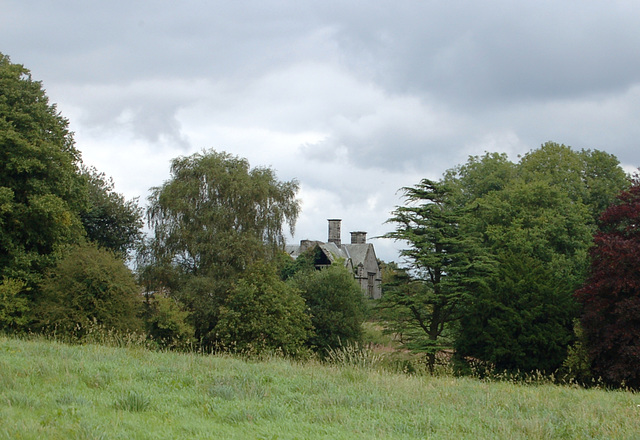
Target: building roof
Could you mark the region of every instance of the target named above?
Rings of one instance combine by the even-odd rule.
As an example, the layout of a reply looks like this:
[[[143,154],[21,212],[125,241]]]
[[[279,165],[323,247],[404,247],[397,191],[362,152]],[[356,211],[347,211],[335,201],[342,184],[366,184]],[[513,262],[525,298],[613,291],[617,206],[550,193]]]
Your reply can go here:
[[[342,244],[339,248],[335,243],[331,242],[309,241],[306,250],[316,246],[320,248],[322,251],[332,263],[340,259],[344,259],[346,265],[350,262],[353,267],[364,264],[369,252],[375,252],[373,244],[369,243],[357,244]],[[302,252],[302,246],[298,245],[287,245],[285,248],[286,252],[293,258],[297,258]]]
[[[369,243],[362,244],[348,244],[342,245],[345,252],[352,261],[354,267],[364,263],[366,259],[368,252],[373,249],[373,244]]]

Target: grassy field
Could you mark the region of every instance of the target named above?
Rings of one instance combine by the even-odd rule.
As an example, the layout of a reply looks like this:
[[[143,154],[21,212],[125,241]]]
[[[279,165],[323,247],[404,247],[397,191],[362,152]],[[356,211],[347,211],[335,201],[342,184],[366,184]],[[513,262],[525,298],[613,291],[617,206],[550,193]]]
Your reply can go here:
[[[467,378],[411,376],[388,373],[371,368],[326,366],[314,362],[298,363],[276,358],[264,361],[247,361],[234,357],[154,352],[139,348],[116,348],[96,345],[74,346],[54,342],[17,340],[0,336],[0,439],[509,439],[640,439],[640,395],[622,391],[589,390],[551,385],[518,385],[511,383],[489,383]]]

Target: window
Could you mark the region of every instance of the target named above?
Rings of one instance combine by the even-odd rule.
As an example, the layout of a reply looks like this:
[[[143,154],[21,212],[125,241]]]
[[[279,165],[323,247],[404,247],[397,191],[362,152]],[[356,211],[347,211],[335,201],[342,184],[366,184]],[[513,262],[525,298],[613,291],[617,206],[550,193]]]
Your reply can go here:
[[[374,298],[374,291],[375,273],[368,272],[368,278],[367,289],[368,297],[370,298]]]

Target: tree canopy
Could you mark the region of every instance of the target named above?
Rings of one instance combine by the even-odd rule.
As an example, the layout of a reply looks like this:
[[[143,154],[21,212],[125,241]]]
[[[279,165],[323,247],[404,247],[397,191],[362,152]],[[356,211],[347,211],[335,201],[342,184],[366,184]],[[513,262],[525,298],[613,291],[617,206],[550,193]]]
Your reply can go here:
[[[7,55],[0,54],[0,275],[27,281],[31,285],[35,285],[46,268],[52,265],[64,245],[78,242],[84,233],[79,216],[85,205],[85,186],[79,171],[80,153],[75,149],[72,135],[68,129],[68,121],[58,113],[56,106],[50,103],[40,82],[33,80],[29,71],[21,65],[12,63]]]
[[[99,172],[94,168],[82,167],[82,176],[86,179],[87,189],[87,206],[80,214],[81,219],[87,238],[100,246],[113,251],[124,257],[135,248],[142,238],[143,214],[142,209],[138,206],[137,199],[127,200],[120,194],[115,192],[113,179],[107,178],[104,173]]]
[[[122,259],[139,238],[141,223],[141,212],[135,200],[129,202],[113,190],[113,183],[94,169],[88,169],[82,165],[80,152],[76,149],[68,121],[57,110],[55,104],[50,104],[41,83],[33,80],[28,69],[21,65],[12,63],[7,55],[0,54],[0,277],[3,281],[0,298],[1,321],[10,321],[12,329],[25,328],[29,323],[29,311],[40,299],[43,276],[63,258],[69,248],[91,240],[102,247],[117,251]]]
[[[283,227],[287,224],[292,232],[299,212],[299,204],[295,197],[298,187],[297,181],[279,182],[271,168],[250,168],[248,161],[223,152],[211,150],[185,157],[174,159],[171,165],[171,179],[159,187],[153,188],[149,198],[148,221],[154,231],[156,249],[165,261],[177,265],[186,273],[197,275],[226,275],[247,267],[253,261],[271,255],[285,243]]]
[[[151,258],[148,262],[157,286],[149,288],[165,288],[182,301],[192,313],[197,337],[205,343],[215,343],[217,325],[222,307],[227,299],[232,285],[244,271],[258,261],[271,261],[282,251],[285,242],[284,229],[287,224],[292,233],[299,210],[299,203],[296,197],[298,186],[297,181],[280,182],[271,168],[250,168],[248,161],[223,152],[211,150],[172,160],[171,178],[160,187],[152,188],[147,216],[155,235],[149,244]]]
[[[306,306],[313,326],[313,332],[308,339],[308,345],[315,350],[323,353],[328,349],[340,347],[345,344],[361,342],[362,334],[362,324],[364,320],[364,299],[362,290],[348,269],[344,267],[342,261],[338,261],[320,271],[312,267],[300,270],[287,281],[298,290],[306,302]]]
[[[243,352],[261,352],[265,350],[280,350],[287,355],[299,355],[311,332],[311,318],[305,313],[306,303],[297,290],[279,278],[273,265],[257,262],[250,267],[237,281],[233,283],[223,304],[220,309],[220,317],[215,329],[217,336],[217,343],[226,348]]]
[[[412,314],[417,323],[424,322],[425,334],[450,336],[458,356],[484,360],[499,368],[518,370],[542,369],[551,371],[561,366],[573,336],[573,322],[578,309],[572,294],[586,276],[587,257],[598,215],[627,183],[625,174],[615,157],[601,151],[577,150],[550,141],[512,164],[504,154],[491,153],[470,158],[466,163],[447,171],[439,182],[424,180],[414,188],[404,189],[408,203],[396,209],[391,220],[398,225],[387,237],[406,241],[407,247],[402,253],[406,260],[404,284],[396,282],[387,292],[383,304],[391,308],[408,331]],[[440,350],[448,346],[444,343],[432,343],[432,350]]]
[[[552,371],[561,367],[573,335],[573,319],[577,317],[578,308],[572,294],[586,276],[588,250],[591,245],[597,216],[604,203],[613,200],[616,193],[627,184],[625,174],[614,157],[603,152],[586,150],[575,151],[564,145],[549,142],[523,156],[514,167],[502,184],[467,202],[476,207],[464,223],[463,230],[480,235],[485,252],[499,264],[466,304],[455,346],[460,356],[467,356],[491,362],[499,369]],[[502,158],[487,156],[480,162],[488,166],[488,176],[496,169],[506,169]],[[464,187],[468,182],[463,171],[458,182]],[[483,168],[477,166],[472,170],[476,173]]]
[[[640,387],[640,310],[640,180],[637,175],[631,187],[620,193],[615,202],[601,215],[599,227],[594,239],[595,244],[590,253],[591,264],[588,279],[576,295],[582,306],[581,322],[586,338],[587,349],[591,360],[594,376],[603,378],[607,383],[617,385],[623,384],[636,388]]]

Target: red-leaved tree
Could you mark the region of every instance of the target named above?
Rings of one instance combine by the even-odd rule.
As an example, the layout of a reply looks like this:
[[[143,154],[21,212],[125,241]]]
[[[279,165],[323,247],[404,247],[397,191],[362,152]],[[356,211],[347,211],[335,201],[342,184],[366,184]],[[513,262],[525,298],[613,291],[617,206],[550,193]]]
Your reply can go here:
[[[581,322],[586,336],[589,355],[592,362],[593,373],[612,385],[626,385],[633,388],[640,388],[640,178],[637,174],[632,181],[630,188],[619,195],[617,203],[610,206],[601,216],[599,229],[594,238],[594,246],[591,251],[591,265],[589,277],[584,286],[576,292],[576,297],[583,307]]]

